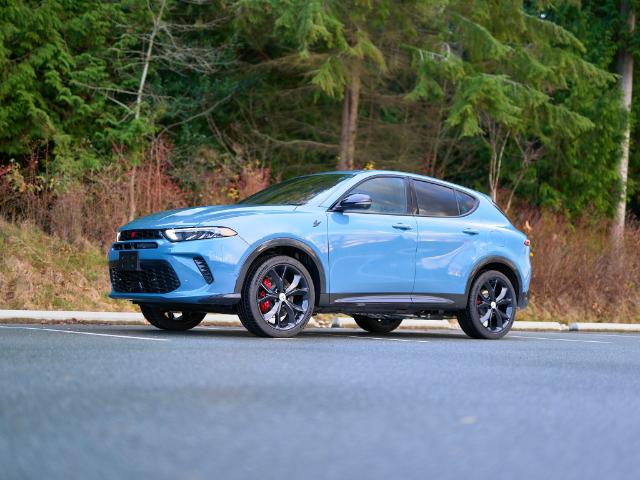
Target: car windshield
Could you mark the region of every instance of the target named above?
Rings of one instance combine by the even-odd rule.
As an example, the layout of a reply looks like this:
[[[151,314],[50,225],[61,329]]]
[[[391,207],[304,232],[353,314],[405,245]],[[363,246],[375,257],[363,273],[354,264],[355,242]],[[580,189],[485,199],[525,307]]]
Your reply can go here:
[[[331,189],[344,180],[352,176],[354,174],[344,173],[329,173],[325,174],[310,175],[291,179],[269,187],[239,202],[239,204],[246,205],[303,205],[319,195]]]

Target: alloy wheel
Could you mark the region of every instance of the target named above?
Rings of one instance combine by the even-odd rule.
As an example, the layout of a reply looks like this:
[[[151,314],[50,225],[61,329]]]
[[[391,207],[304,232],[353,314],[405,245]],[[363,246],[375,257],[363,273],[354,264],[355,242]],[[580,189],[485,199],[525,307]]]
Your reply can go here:
[[[279,330],[289,330],[302,322],[309,308],[309,287],[302,273],[292,265],[276,265],[268,270],[260,282],[257,290],[256,301],[263,318],[270,326]]]
[[[493,333],[498,333],[505,329],[510,327],[515,311],[512,291],[509,285],[502,279],[498,277],[493,277],[486,280],[479,288],[476,297],[476,307],[480,322],[484,328]]]

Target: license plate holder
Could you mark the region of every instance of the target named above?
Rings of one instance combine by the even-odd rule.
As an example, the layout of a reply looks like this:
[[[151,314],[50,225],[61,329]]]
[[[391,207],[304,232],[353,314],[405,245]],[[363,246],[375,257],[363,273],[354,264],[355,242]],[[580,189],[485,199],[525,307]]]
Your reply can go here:
[[[138,252],[123,251],[119,253],[119,266],[121,270],[126,271],[140,271],[140,265]]]

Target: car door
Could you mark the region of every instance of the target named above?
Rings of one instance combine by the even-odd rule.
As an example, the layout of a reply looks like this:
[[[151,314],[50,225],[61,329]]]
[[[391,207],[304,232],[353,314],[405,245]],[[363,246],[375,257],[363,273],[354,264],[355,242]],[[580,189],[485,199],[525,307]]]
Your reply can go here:
[[[364,296],[371,296],[367,301],[410,301],[415,271],[415,256],[417,235],[415,218],[409,212],[410,191],[408,182],[405,178],[396,176],[379,176],[365,180],[353,188],[342,197],[359,192],[371,197],[372,203],[369,208],[342,212],[328,211],[329,272],[330,282],[331,300],[344,303],[349,301],[356,302]]]
[[[478,201],[470,195],[440,184],[412,179],[412,184],[416,202],[417,212],[416,220],[418,232],[416,258],[416,271],[413,296],[414,303],[441,303],[446,304],[460,299],[465,292],[467,278],[469,270],[479,255],[484,234],[481,223],[475,223],[471,214],[476,207]]]

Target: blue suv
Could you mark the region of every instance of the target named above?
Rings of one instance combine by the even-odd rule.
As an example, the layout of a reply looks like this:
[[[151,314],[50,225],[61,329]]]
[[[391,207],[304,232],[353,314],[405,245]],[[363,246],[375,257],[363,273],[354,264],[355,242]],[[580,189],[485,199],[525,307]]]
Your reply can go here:
[[[526,307],[531,274],[529,240],[517,230],[487,196],[463,187],[415,174],[381,171],[320,172],[276,184],[234,205],[197,207],[161,212],[134,220],[121,228],[108,256],[113,299],[127,299],[139,305],[146,319],[156,327],[169,330],[187,330],[199,324],[207,312],[236,313],[245,327],[256,336],[289,337],[301,332],[313,313],[341,313],[351,315],[360,327],[370,332],[385,333],[396,329],[404,318],[439,318],[456,315],[463,330],[473,338],[497,339],[505,335],[513,324],[517,309]]]

